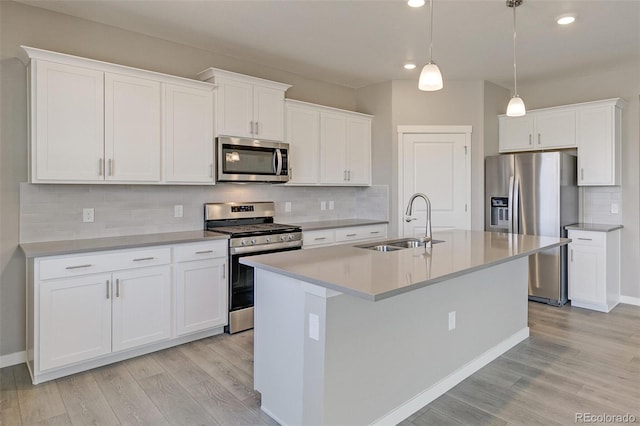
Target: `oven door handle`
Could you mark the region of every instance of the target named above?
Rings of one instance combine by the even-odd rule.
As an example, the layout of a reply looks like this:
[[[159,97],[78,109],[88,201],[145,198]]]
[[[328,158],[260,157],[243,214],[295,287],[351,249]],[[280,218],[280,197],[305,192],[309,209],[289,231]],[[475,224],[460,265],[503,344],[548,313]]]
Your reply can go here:
[[[282,162],[283,164],[282,158],[282,154],[281,149],[277,148],[274,153],[274,165],[275,175],[278,176],[281,174],[282,170]]]
[[[242,254],[253,253],[266,254],[272,251],[277,250],[289,248],[302,247],[302,240],[297,240],[295,241],[291,241],[269,244],[268,247],[253,246],[237,247],[230,247],[229,250],[230,255]]]

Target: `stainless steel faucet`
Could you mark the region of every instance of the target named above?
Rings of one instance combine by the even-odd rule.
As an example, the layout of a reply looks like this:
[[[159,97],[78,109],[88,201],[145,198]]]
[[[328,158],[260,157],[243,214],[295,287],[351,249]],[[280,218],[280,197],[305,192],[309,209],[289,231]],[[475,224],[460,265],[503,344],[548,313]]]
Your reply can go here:
[[[429,199],[425,194],[421,193],[415,193],[410,197],[406,211],[405,216],[406,214],[405,221],[408,222],[419,219],[411,217],[414,199],[421,198],[425,201],[427,210],[426,211],[426,226],[424,242],[425,240],[425,247],[431,247],[432,243],[431,212],[431,203]]]

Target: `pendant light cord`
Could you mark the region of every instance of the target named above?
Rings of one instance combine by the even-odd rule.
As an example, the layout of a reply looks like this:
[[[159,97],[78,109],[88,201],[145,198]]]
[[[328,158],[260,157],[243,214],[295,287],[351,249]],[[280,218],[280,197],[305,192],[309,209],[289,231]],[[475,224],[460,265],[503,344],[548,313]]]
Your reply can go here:
[[[432,63],[432,56],[433,26],[433,0],[430,0],[430,29],[429,58],[429,63]]]
[[[518,97],[517,84],[517,67],[516,62],[517,64],[516,57],[516,39],[517,35],[516,30],[516,8],[517,6],[514,1],[513,8],[513,47],[514,69],[514,96]]]

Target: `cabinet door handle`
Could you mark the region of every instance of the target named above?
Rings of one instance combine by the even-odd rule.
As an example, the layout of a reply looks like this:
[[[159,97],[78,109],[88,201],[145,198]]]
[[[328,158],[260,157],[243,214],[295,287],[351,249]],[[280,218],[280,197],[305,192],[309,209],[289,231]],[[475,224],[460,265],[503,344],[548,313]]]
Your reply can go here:
[[[529,145],[532,145],[532,134],[529,134]]]
[[[250,128],[249,133],[252,134],[253,134],[254,130],[253,129],[253,121],[250,121],[249,124],[250,124]]]
[[[222,279],[226,279],[226,264],[225,264],[221,271],[222,275]]]
[[[99,161],[99,176],[103,176],[104,172],[104,162],[103,158],[100,158]]]
[[[212,162],[210,165],[210,177],[214,178],[214,165]]]
[[[326,240],[326,237],[318,237],[314,238],[314,241],[317,241]]]
[[[106,298],[109,299],[110,299],[110,281],[108,280],[106,280]]]
[[[289,168],[289,180],[292,180],[292,168]]]
[[[198,251],[194,254],[202,254],[213,253],[213,250],[207,250],[203,251]]]
[[[581,178],[579,179],[584,180],[584,170],[582,167],[580,170],[581,174]]]
[[[379,231],[371,231],[370,234],[378,234],[381,232]]]
[[[259,122],[256,121],[255,124],[255,135],[258,135],[259,133]]]
[[[116,297],[120,298],[120,279],[116,279]]]
[[[92,264],[84,264],[82,265],[69,266],[64,269],[71,270],[85,268],[91,267],[94,265]]]
[[[538,145],[542,144],[541,143],[541,135],[542,134],[538,133]]]
[[[581,240],[588,241],[592,241],[592,238],[585,238],[579,237],[576,239]]]
[[[343,180],[346,181],[347,179],[347,172],[345,169],[343,172]]]
[[[347,175],[348,177],[348,181],[351,181],[351,170],[346,171],[348,172]]]
[[[155,259],[155,257],[147,257],[143,258],[136,258],[132,260],[135,262],[142,261],[146,261]]]
[[[572,248],[571,250],[571,262],[575,261],[574,260],[574,252]]]
[[[358,234],[353,233],[352,234],[348,234],[345,236],[349,237],[353,237],[357,235]]]
[[[109,176],[113,176],[113,167],[114,169],[113,161],[114,163],[113,159],[109,159],[108,162]]]

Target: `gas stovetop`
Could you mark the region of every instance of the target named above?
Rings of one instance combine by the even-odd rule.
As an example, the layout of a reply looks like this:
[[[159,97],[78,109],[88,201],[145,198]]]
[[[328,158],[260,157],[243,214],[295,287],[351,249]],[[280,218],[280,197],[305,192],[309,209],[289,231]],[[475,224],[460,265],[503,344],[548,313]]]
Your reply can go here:
[[[233,237],[244,237],[251,236],[268,235],[284,233],[300,232],[300,227],[292,225],[273,223],[260,223],[258,224],[252,224],[242,225],[242,224],[227,226],[207,225],[207,230],[230,235]]]

